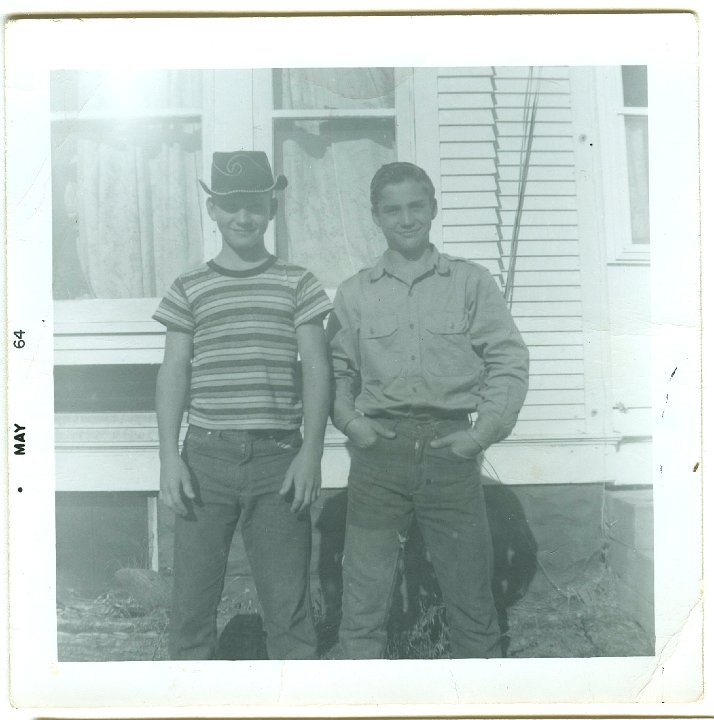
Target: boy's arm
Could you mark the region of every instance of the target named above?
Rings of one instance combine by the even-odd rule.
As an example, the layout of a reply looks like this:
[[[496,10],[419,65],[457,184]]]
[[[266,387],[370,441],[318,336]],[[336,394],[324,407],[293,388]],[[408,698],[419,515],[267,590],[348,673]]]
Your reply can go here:
[[[190,383],[193,336],[187,333],[172,330],[168,330],[166,334],[164,358],[158,374],[156,392],[156,406],[159,434],[161,472],[160,477],[160,499],[171,509],[182,516],[188,511],[182,499],[182,493],[189,498],[194,498],[189,471],[179,454],[178,442],[182,418],[186,407]]]
[[[355,329],[354,317],[355,297],[349,303],[340,288],[335,298],[334,309],[328,320],[327,335],[330,347],[333,377],[335,386],[332,413],[333,424],[360,448],[366,448],[375,443],[378,435],[390,438],[396,436],[393,431],[385,429],[381,424],[366,417],[355,408],[355,399],[361,380],[358,364],[359,353],[358,344],[358,334]]]
[[[330,373],[325,336],[322,323],[322,317],[318,317],[298,326],[296,330],[298,349],[301,358],[304,425],[304,438],[302,448],[290,467],[280,492],[281,496],[287,494],[294,486],[294,496],[291,508],[292,512],[298,512],[309,506],[318,496],[321,484],[320,469],[324,443],[324,433],[329,411],[330,393]]]
[[[337,429],[345,433],[346,426],[361,415],[355,408],[355,397],[360,380],[358,361],[357,332],[352,328],[351,308],[344,298],[341,287],[337,292],[334,303],[334,311],[329,315],[326,332],[330,350],[334,383],[334,395],[332,411],[332,422]]]
[[[471,430],[454,433],[431,442],[432,447],[450,445],[455,454],[474,458],[478,453],[508,436],[515,425],[528,389],[529,352],[522,339],[500,290],[488,271],[484,271],[478,276],[472,276],[470,303],[472,319],[470,328],[471,342],[475,352],[482,358],[486,369],[485,380],[477,390],[478,394],[477,420]]]

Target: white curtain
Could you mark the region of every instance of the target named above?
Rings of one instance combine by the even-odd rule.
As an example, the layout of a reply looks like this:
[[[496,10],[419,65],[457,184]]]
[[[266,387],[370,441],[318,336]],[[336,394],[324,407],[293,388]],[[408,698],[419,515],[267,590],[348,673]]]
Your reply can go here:
[[[369,198],[369,186],[372,176],[381,165],[396,160],[395,125],[392,119],[354,117],[325,120],[284,121],[277,124],[275,141],[278,166],[290,180],[278,220],[278,243],[280,254],[311,270],[326,287],[334,287],[346,278],[375,261],[386,246],[383,236],[372,222]],[[277,100],[279,106],[288,109],[333,108],[347,109],[391,107],[394,102],[394,82],[392,69],[364,69],[328,70],[282,70]]]
[[[179,117],[184,110],[200,108],[200,73],[193,71],[160,71],[140,73],[65,71],[53,79],[52,105],[55,112],[80,112],[80,119],[65,128],[64,142],[75,151],[64,177],[55,172],[55,198],[58,204],[65,198],[66,211],[76,225],[76,255],[84,278],[73,289],[59,279],[63,297],[132,298],[161,296],[176,275],[202,260],[201,197],[197,182],[201,160],[201,129],[198,120]],[[67,267],[58,257],[56,267]],[[55,244],[55,251],[62,252],[62,245]]]
[[[650,242],[649,212],[649,173],[648,150],[648,118],[638,116],[625,116],[625,122],[628,174],[632,240],[636,244],[646,244]]]
[[[373,109],[394,107],[394,90],[395,84],[393,68],[329,68],[311,69],[295,68],[279,70],[276,87],[276,108],[281,109]]]
[[[92,296],[99,298],[125,298],[154,297],[162,294],[177,274],[200,262],[202,255],[200,200],[196,180],[199,173],[199,127],[159,125],[149,129],[140,128],[121,136],[114,131],[111,136],[80,136],[78,144],[78,210],[79,224],[78,255]]]

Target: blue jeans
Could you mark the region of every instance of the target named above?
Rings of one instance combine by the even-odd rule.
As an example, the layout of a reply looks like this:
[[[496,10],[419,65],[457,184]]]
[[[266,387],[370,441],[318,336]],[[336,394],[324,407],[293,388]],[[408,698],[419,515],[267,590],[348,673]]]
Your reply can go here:
[[[172,659],[213,659],[217,645],[216,611],[223,591],[228,554],[235,529],[240,517],[242,535],[264,617],[268,654],[271,659],[313,659],[317,657],[317,642],[312,615],[309,581],[311,530],[309,511],[294,514],[290,510],[291,496],[287,499],[278,494],[289,466],[300,448],[300,431],[211,431],[191,426],[183,443],[183,457],[191,472],[196,500],[184,499],[190,509],[186,517],[177,516],[175,524],[173,605],[169,629],[169,652]]]
[[[382,658],[387,640],[387,623],[392,597],[398,578],[399,559],[412,521],[417,521],[429,553],[445,604],[453,658],[501,657],[500,631],[491,588],[493,552],[477,462],[455,455],[448,447],[435,449],[428,446],[431,440],[468,427],[468,420],[419,420],[394,418],[379,420],[384,426],[396,432],[394,439],[379,437],[374,445],[366,449],[354,448],[348,483],[347,527],[343,565],[343,614],[340,632],[340,655],[350,659]]]

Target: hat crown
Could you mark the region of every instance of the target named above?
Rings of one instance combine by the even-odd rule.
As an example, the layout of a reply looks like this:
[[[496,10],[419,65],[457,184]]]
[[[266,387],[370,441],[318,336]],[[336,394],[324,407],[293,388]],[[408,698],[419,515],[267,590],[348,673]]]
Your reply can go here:
[[[282,190],[287,184],[285,177],[280,175],[275,180],[265,151],[252,151],[240,150],[231,152],[214,152],[211,173],[211,189],[207,188],[204,183],[201,183],[205,190],[212,195],[224,195],[245,192],[265,192],[275,190]]]

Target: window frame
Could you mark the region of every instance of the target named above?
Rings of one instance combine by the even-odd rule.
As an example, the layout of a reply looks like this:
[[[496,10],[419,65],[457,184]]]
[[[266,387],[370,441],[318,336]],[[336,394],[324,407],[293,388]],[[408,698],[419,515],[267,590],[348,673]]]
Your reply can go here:
[[[55,348],[55,365],[86,365],[123,363],[142,364],[160,363],[163,356],[165,328],[151,317],[161,298],[150,298],[53,300]],[[210,182],[213,149],[245,146],[245,138],[250,136],[253,124],[250,91],[252,79],[250,70],[204,70],[203,74],[202,105],[198,108],[150,112],[133,115],[133,119],[149,119],[174,117],[200,121],[202,141],[202,178]],[[215,256],[220,249],[221,242],[216,226],[208,217],[204,201],[202,205],[202,239],[204,260]],[[127,118],[111,113],[51,113],[50,123],[111,121]],[[245,95],[234,92],[239,82],[248,90]]]
[[[397,159],[415,162],[415,152],[414,72],[412,68],[394,67],[395,75],[395,109],[336,109],[314,110],[291,109],[287,110],[274,108],[273,75],[274,68],[253,70],[253,108],[254,124],[253,141],[254,147],[265,150],[272,166],[275,167],[275,122],[281,120],[308,120],[338,118],[371,118],[394,119],[395,129],[396,153]],[[266,234],[266,247],[271,252],[275,252],[277,227],[274,221]],[[334,298],[336,287],[325,288],[330,298]]]
[[[631,216],[627,162],[626,117],[649,117],[648,107],[630,107],[624,105],[621,65],[601,67],[595,68],[596,108],[600,145],[600,183],[603,206],[603,220],[607,243],[607,264],[628,264],[647,265],[650,261],[650,245],[632,242]]]
[[[141,113],[140,117],[147,119],[172,116],[200,119],[202,139],[202,178],[209,182],[213,151],[234,148],[264,148],[272,164],[274,159],[273,126],[275,119],[329,117],[394,117],[397,157],[401,160],[416,161],[415,125],[423,124],[423,119],[415,117],[414,69],[396,67],[395,108],[386,110],[346,111],[274,111],[273,105],[272,69],[203,70],[202,106],[198,108]],[[128,363],[160,363],[163,356],[165,328],[151,317],[161,299],[155,298],[54,300],[55,365],[85,365]],[[204,260],[213,257],[220,251],[221,241],[216,226],[208,217],[204,203],[202,208]],[[80,112],[71,116],[61,113],[50,114],[51,122],[76,122],[119,119],[111,113],[85,115]],[[266,234],[266,246],[272,253],[275,249],[275,225],[273,221]],[[327,288],[328,294],[334,296],[335,288]],[[244,88],[245,92],[235,92],[236,87]]]

